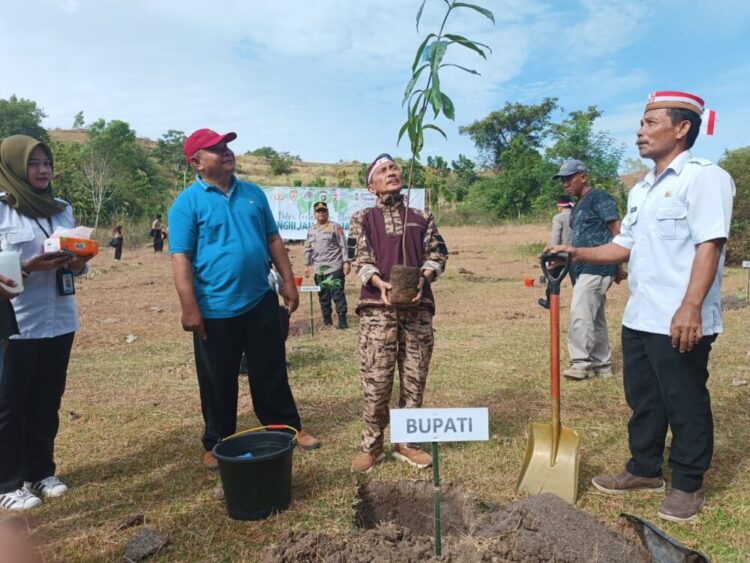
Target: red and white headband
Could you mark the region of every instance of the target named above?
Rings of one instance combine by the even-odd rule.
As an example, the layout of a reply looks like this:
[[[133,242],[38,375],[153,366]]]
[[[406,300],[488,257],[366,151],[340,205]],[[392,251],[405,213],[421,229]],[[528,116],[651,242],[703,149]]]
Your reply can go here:
[[[705,103],[703,99],[699,97],[685,92],[673,91],[657,91],[649,94],[645,110],[647,111],[655,109],[666,108],[678,108],[692,111],[704,118],[701,128],[706,135],[713,135],[715,123],[715,111],[705,108]]]
[[[390,163],[394,162],[391,156],[387,154],[380,154],[370,165],[367,170],[366,180],[368,185],[371,181],[372,177],[377,169],[381,164]]]

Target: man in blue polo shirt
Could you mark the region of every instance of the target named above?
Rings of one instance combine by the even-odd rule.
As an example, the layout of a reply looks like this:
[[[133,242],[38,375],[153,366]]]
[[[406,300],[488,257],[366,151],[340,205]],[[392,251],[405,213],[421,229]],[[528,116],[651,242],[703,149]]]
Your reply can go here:
[[[256,415],[263,425],[282,424],[301,429],[300,419],[288,381],[282,328],[278,311],[278,298],[268,283],[269,259],[284,279],[280,292],[290,313],[298,307],[299,299],[288,257],[264,193],[256,184],[240,181],[235,175],[235,157],[226,144],[237,138],[235,133],[219,134],[209,129],[201,129],[191,134],[184,144],[186,158],[196,171],[196,181],[179,194],[169,212],[170,246],[175,283],[182,310],[182,323],[184,330],[193,332],[195,357],[205,429],[203,437],[203,465],[212,470],[219,466],[211,451],[217,441],[236,432],[238,384],[237,378],[242,352],[248,357],[250,390]],[[321,443],[309,434],[300,430],[297,443],[304,449],[316,449]]]

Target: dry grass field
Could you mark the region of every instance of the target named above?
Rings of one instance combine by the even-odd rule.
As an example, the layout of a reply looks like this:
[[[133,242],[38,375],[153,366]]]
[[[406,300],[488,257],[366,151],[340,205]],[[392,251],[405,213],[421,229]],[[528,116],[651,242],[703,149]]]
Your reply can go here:
[[[69,494],[27,514],[48,561],[112,561],[122,559],[126,542],[139,528],[121,526],[129,515],[142,511],[147,525],[170,534],[170,544],[156,561],[255,561],[263,547],[278,540],[285,530],[314,530],[336,535],[351,531],[356,479],[349,471],[361,427],[361,388],[357,371],[355,317],[349,331],[328,330],[292,336],[288,342],[289,376],[305,427],[324,441],[322,450],[294,453],[293,500],[290,510],[259,522],[234,522],[226,516],[224,504],[211,496],[219,477],[200,466],[202,424],[190,337],[181,330],[168,253],[159,256],[145,248],[125,249],[123,262],[117,264],[107,252],[92,262],[92,272],[76,287],[82,327],[75,341],[56,452],[60,476],[72,487]],[[524,288],[522,278],[540,274],[531,243],[546,240],[545,225],[485,228],[443,228],[451,254],[446,275],[434,286],[439,311],[435,317],[436,345],[426,397],[428,407],[489,406],[491,441],[441,445],[441,475],[444,482],[460,482],[479,499],[501,505],[522,498],[513,490],[525,452],[527,423],[548,420],[548,315],[536,303],[544,288]],[[612,525],[623,510],[656,522],[674,537],[722,562],[750,561],[750,386],[733,386],[733,379],[750,380],[750,308],[725,312],[726,333],[717,340],[712,358],[710,383],[716,421],[716,450],[712,469],[707,477],[708,502],[697,523],[679,526],[657,520],[658,496],[610,497],[594,491],[588,483],[593,475],[605,470],[619,470],[628,455],[625,431],[628,414],[622,391],[619,324],[628,288],[617,286],[610,290],[608,312],[617,375],[612,379],[562,383],[562,419],[583,434],[579,508]],[[367,478],[375,480],[430,479],[430,474],[389,459]],[[240,429],[257,426],[245,384],[240,396]],[[745,288],[745,270],[728,270],[723,293],[731,296]],[[570,289],[566,282],[562,294],[563,350]],[[310,309],[305,295],[293,321],[301,326]],[[351,275],[347,292],[352,310],[358,289]],[[301,246],[292,246],[294,268],[301,272]]]

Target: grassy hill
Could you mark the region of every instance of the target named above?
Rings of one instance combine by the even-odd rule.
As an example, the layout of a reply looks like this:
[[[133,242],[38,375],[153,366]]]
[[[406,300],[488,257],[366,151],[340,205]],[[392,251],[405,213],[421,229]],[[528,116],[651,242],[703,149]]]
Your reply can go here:
[[[351,162],[331,164],[326,163],[300,162],[294,164],[292,171],[289,175],[273,175],[269,163],[265,158],[245,155],[237,155],[238,171],[241,178],[250,180],[262,186],[292,186],[295,180],[300,180],[303,186],[310,186],[315,178],[324,178],[326,186],[331,187],[337,186],[340,178],[348,178],[352,183],[352,187],[364,187],[359,184],[358,175],[361,164],[355,161]]]
[[[265,158],[240,154],[236,156],[238,167],[238,174],[242,179],[252,181],[262,186],[292,186],[295,180],[300,181],[302,186],[310,186],[316,178],[324,178],[326,187],[336,187],[339,183],[340,179],[345,178],[351,180],[352,187],[364,187],[359,183],[358,174],[362,163],[356,161],[333,163],[299,162],[295,163],[290,174],[286,175],[276,175],[272,174],[270,165]],[[81,143],[85,141],[88,132],[84,129],[53,129],[48,131],[50,138],[56,141]],[[638,172],[621,176],[621,180],[628,190],[643,177],[643,173]],[[151,149],[156,148],[157,142],[147,138],[139,138],[138,141],[144,148]]]
[[[348,178],[352,183],[352,187],[362,187],[357,180],[361,164],[355,161],[335,164],[308,162],[301,162],[295,163],[290,174],[286,175],[273,175],[270,166],[265,158],[237,154],[238,174],[242,179],[250,180],[262,186],[292,186],[295,180],[301,181],[303,186],[309,186],[317,177],[324,178],[327,187],[336,186],[341,178]],[[87,129],[53,129],[48,131],[51,141],[82,143],[87,139]],[[147,138],[139,138],[138,142],[146,149],[156,148],[157,142]]]

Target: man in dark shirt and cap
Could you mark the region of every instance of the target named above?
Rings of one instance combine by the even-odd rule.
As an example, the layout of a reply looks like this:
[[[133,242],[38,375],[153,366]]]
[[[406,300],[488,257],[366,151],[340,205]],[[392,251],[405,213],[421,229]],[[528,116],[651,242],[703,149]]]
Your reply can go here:
[[[620,268],[616,265],[603,265],[576,263],[572,267],[576,282],[570,307],[568,341],[570,367],[562,373],[569,379],[581,380],[597,376],[612,377],[611,355],[605,311],[606,293],[616,279]],[[609,243],[620,231],[620,221],[615,200],[611,195],[602,190],[594,189],[589,183],[587,166],[579,160],[570,159],[563,162],[559,171],[553,178],[560,180],[566,192],[578,200],[571,213],[572,245],[576,247],[593,247]]]

